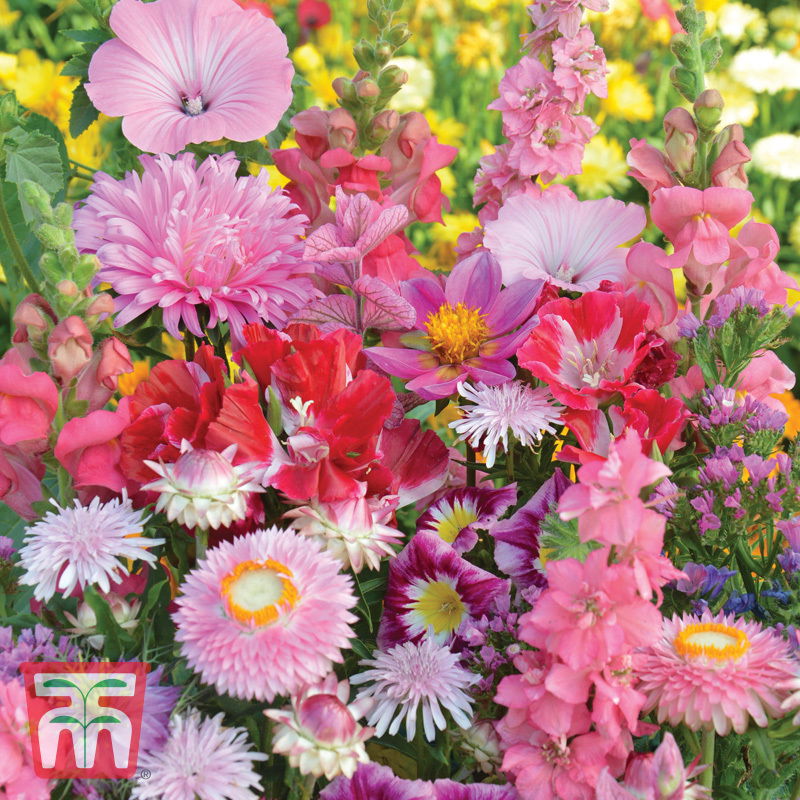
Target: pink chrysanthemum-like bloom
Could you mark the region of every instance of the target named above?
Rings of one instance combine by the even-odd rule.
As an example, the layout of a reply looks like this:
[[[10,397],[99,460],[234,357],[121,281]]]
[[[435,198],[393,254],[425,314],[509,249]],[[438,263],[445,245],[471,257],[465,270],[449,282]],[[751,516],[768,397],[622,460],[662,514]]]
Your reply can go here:
[[[732,729],[741,735],[745,732],[751,719],[760,727],[767,726],[770,717],[779,718],[785,713],[780,707],[788,692],[781,687],[797,669],[797,661],[791,656],[787,644],[775,632],[756,623],[722,613],[715,616],[707,611],[700,617],[685,615],[664,620],[662,638],[638,656],[636,672],[640,679],[639,690],[648,695],[647,711],[656,708],[659,722],[667,721],[674,726],[682,722],[692,730],[714,728],[720,736],[727,736]]]
[[[191,667],[220,692],[245,699],[272,700],[278,694],[291,694],[325,677],[334,662],[341,662],[341,648],[347,648],[354,634],[350,626],[357,618],[349,611],[356,603],[350,577],[338,572],[341,564],[306,538],[290,531],[271,528],[240,537],[209,550],[206,559],[185,578],[173,617],[177,626],[176,636]]]
[[[254,761],[267,759],[264,754],[252,751],[244,728],[227,728],[222,725],[223,714],[203,719],[198,711],[192,711],[184,715],[177,715],[171,721],[169,739],[158,752],[147,752],[140,759],[138,767],[149,771],[150,778],[135,783],[132,796],[136,800],[257,800],[262,796],[259,778],[254,769]]]
[[[376,726],[376,734],[379,738],[387,731],[393,735],[398,732],[405,717],[406,737],[410,742],[415,736],[418,710],[421,706],[425,738],[429,741],[435,740],[436,729],[443,730],[448,727],[441,708],[449,711],[454,721],[463,729],[470,726],[472,715],[471,700],[465,690],[478,679],[459,664],[459,655],[452,652],[448,646],[436,643],[431,637],[417,643],[407,642],[385,651],[377,650],[372,658],[358,662],[371,668],[350,678],[353,684],[372,683],[360,691],[357,699],[370,698],[376,702],[367,723]]]
[[[94,105],[106,115],[123,117],[122,133],[137,147],[145,151],[175,153],[189,144],[214,141],[223,138],[248,142],[272,132],[291,103],[293,68],[287,56],[287,39],[273,21],[254,10],[247,11],[231,0],[157,0],[148,4],[136,0],[118,0],[108,21],[117,38],[102,44],[92,57],[86,90]]]
[[[305,775],[311,774],[318,778],[324,775],[329,781],[341,774],[351,778],[360,763],[370,762],[363,743],[375,732],[371,729],[357,723],[372,706],[372,699],[365,698],[349,704],[350,688],[347,680],[339,682],[335,674],[331,672],[320,685],[308,687],[292,699],[291,706],[280,710],[272,709],[265,710],[265,715],[277,723],[272,744],[273,752],[287,756],[290,764]]]
[[[96,252],[101,265],[96,280],[108,282],[117,293],[115,325],[122,326],[157,306],[162,309],[164,326],[171,335],[181,339],[180,323],[198,337],[204,336],[198,315],[198,305],[207,309],[207,328],[213,328],[221,321],[228,321],[235,345],[243,343],[242,329],[246,322],[268,321],[280,327],[315,295],[306,273],[311,269],[302,260],[305,219],[282,191],[270,189],[267,175],[237,177],[238,160],[230,153],[220,156],[211,156],[198,166],[193,155],[141,157],[143,176],[130,171],[121,181],[99,172],[89,197],[75,215],[76,245],[84,252]]]

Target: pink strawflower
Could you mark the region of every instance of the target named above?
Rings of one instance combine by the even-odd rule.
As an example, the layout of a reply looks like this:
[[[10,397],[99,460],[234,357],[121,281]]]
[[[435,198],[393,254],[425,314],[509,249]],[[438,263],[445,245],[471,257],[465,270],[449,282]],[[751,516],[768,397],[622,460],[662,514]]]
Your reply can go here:
[[[640,679],[639,689],[649,696],[646,710],[656,709],[658,721],[675,726],[682,723],[692,730],[715,730],[719,736],[727,736],[732,729],[740,735],[745,732],[751,720],[763,728],[770,720],[784,715],[781,705],[787,695],[784,682],[797,671],[797,661],[791,656],[787,643],[774,631],[759,624],[721,612],[715,616],[708,610],[700,617],[685,614],[663,620],[662,637],[638,656],[636,672]]]
[[[262,796],[260,778],[254,769],[254,761],[267,759],[266,755],[252,750],[245,728],[230,728],[223,726],[221,713],[211,718],[203,718],[197,710],[174,716],[171,722],[169,738],[160,750],[146,752],[140,757],[138,768],[148,770],[150,778],[135,782],[132,795],[135,800],[257,800]]]
[[[346,648],[354,634],[350,626],[357,618],[349,611],[356,604],[350,577],[339,573],[340,563],[295,532],[271,528],[225,542],[207,552],[207,558],[185,578],[173,617],[177,626],[176,638],[191,667],[220,692],[244,699],[272,700],[278,694],[290,694],[326,676],[334,662],[342,661],[341,649]]]
[[[273,130],[291,103],[293,68],[287,56],[287,39],[273,21],[253,10],[246,11],[231,0],[158,0],[149,4],[134,0],[118,0],[108,20],[117,38],[104,42],[92,56],[86,90],[95,106],[104,114],[123,117],[122,132],[138,148],[152,152],[176,153],[190,143],[210,142],[225,138],[243,142],[259,139]]]
[[[87,201],[75,214],[76,245],[85,252],[96,252],[101,265],[96,279],[109,282],[117,293],[115,325],[122,326],[155,307],[161,307],[164,327],[173,336],[181,339],[180,323],[199,338],[205,336],[198,317],[198,305],[208,312],[207,328],[213,328],[221,321],[228,321],[234,343],[243,343],[243,324],[263,320],[282,327],[290,315],[314,296],[302,259],[304,219],[281,190],[270,191],[267,175],[237,177],[238,162],[232,152],[221,156],[210,156],[198,167],[193,155],[141,157],[143,176],[130,171],[121,181],[99,172]]]
[[[484,244],[496,257],[500,265],[504,284],[510,285],[523,278],[548,280],[563,290],[584,292],[597,289],[604,280],[616,282],[624,279],[627,250],[622,245],[640,234],[646,223],[645,213],[639,205],[629,204],[610,198],[587,201],[580,201],[568,195],[548,191],[537,197],[527,194],[510,197],[500,209],[497,219],[486,223]]]
[[[320,684],[307,687],[299,694],[291,697],[291,706],[279,710],[269,709],[264,711],[266,716],[278,723],[273,733],[272,751],[287,757],[291,766],[298,769],[304,775],[325,776],[329,781],[341,774],[351,778],[359,764],[370,761],[363,744],[375,731],[371,728],[361,726],[358,722],[372,706],[372,700],[366,697],[349,704],[350,688],[347,680],[339,682],[335,674],[331,672]]]
[[[466,691],[478,678],[459,664],[459,656],[448,647],[428,638],[419,643],[407,642],[385,651],[377,650],[372,658],[358,662],[371,668],[352,677],[351,681],[354,685],[368,683],[372,684],[359,692],[358,699],[371,699],[376,703],[368,719],[368,725],[374,725],[378,738],[388,731],[392,735],[396,734],[405,718],[406,737],[410,742],[415,736],[418,710],[421,710],[425,738],[432,742],[436,736],[436,729],[443,730],[448,726],[441,709],[447,710],[459,727],[466,728],[470,725],[472,715],[471,700]]]

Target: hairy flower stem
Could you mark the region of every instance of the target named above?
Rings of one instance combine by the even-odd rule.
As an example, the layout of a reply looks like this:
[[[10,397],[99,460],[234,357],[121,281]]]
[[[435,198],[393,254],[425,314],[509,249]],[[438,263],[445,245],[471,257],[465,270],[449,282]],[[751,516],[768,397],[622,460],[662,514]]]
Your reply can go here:
[[[41,291],[40,286],[29,266],[15,234],[6,207],[2,191],[0,191],[0,228],[11,252],[20,276],[30,291],[40,295]],[[6,272],[10,272],[10,264],[5,264]]]
[[[712,729],[703,731],[702,740],[702,753],[701,762],[705,765],[705,769],[699,778],[699,783],[711,791],[713,787],[714,759],[715,751],[715,732],[713,728]]]

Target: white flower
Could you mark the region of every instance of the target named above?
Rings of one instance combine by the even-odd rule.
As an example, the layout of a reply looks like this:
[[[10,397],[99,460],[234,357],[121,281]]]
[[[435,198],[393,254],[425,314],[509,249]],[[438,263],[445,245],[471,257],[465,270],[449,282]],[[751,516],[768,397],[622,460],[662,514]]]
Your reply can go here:
[[[792,181],[800,179],[800,136],[787,133],[777,133],[758,140],[752,147],[752,159],[754,166],[764,173]]]
[[[393,59],[391,64],[405,71],[409,77],[408,81],[403,87],[402,91],[395,95],[390,104],[391,108],[399,112],[420,111],[428,108],[434,89],[435,79],[432,71],[424,62],[411,56],[404,56]]]
[[[777,53],[770,48],[752,48],[738,52],[730,65],[730,72],[735,79],[756,92],[773,94],[788,89],[800,89],[800,61],[786,52]]]
[[[141,488],[160,493],[156,506],[156,512],[165,511],[169,521],[175,521],[189,528],[214,529],[230,525],[235,521],[245,519],[247,515],[249,494],[264,490],[255,477],[256,464],[245,464],[234,466],[232,462],[237,446],[233,444],[221,452],[194,448],[184,439],[181,454],[174,464],[166,464],[145,460],[146,464],[161,477]]]
[[[253,761],[267,759],[264,754],[251,751],[245,729],[223,727],[221,713],[212,718],[203,719],[196,710],[183,715],[177,715],[171,719],[169,740],[158,751],[146,752],[140,756],[138,767],[149,771],[150,778],[135,783],[131,797],[140,800],[244,800],[258,800],[264,792],[253,792],[251,788],[261,790],[259,779],[253,768]]]
[[[95,649],[102,649],[105,637],[97,632],[97,623],[96,614],[87,601],[81,601],[78,606],[76,617],[65,610],[64,614],[68,621],[72,623],[74,627],[67,630],[75,635],[86,636],[88,644]],[[141,607],[141,602],[137,600],[129,603],[122,597],[112,591],[104,597],[115,620],[120,627],[125,630],[134,630],[138,624],[137,617]]]
[[[481,448],[488,469],[494,466],[498,444],[502,442],[504,451],[508,450],[509,432],[513,434],[523,446],[530,446],[540,441],[544,433],[556,433],[561,420],[561,407],[557,405],[547,388],[533,388],[519,381],[510,381],[496,386],[489,386],[479,383],[474,387],[463,382],[458,385],[458,393],[472,404],[461,406],[463,418],[450,423],[462,440],[467,439],[473,448]]]
[[[411,741],[415,736],[418,708],[422,708],[423,727],[426,739],[433,742],[437,729],[444,730],[448,727],[441,708],[449,711],[456,723],[462,728],[470,727],[472,716],[471,698],[463,691],[479,679],[460,665],[458,655],[452,652],[448,646],[439,644],[430,636],[418,643],[408,642],[395,646],[386,652],[376,651],[373,659],[365,659],[358,663],[373,667],[350,678],[353,685],[372,682],[372,685],[360,691],[356,699],[371,698],[376,704],[367,722],[376,728],[375,735],[379,738],[387,731],[396,735],[405,717],[407,740]]]
[[[57,513],[49,512],[27,530],[24,545],[20,551],[20,564],[25,571],[21,579],[24,584],[34,586],[34,597],[46,603],[58,590],[68,596],[75,587],[97,584],[104,593],[109,593],[112,581],[118,584],[129,572],[119,559],[141,560],[153,564],[158,559],[146,549],[164,543],[164,539],[152,539],[140,535],[148,517],[142,518],[142,511],[135,511],[127,496],[104,503],[95,497],[88,506],[84,506],[76,499],[72,507],[62,508],[53,500]]]
[[[746,4],[738,2],[728,2],[719,11],[717,22],[719,33],[733,43],[739,43],[747,36],[758,42],[763,40],[767,32],[767,22],[762,12]]]

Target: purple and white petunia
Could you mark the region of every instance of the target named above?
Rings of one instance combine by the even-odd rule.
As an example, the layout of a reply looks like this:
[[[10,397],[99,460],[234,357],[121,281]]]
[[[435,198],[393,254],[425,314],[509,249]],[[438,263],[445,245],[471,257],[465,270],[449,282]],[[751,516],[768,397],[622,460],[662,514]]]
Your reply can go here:
[[[401,284],[401,294],[415,308],[417,329],[400,337],[401,347],[372,347],[365,350],[375,364],[390,374],[408,380],[407,389],[427,399],[447,397],[455,393],[458,382],[468,378],[490,385],[498,385],[513,378],[517,371],[509,360],[537,322],[534,313],[543,281],[518,280],[511,288],[502,289],[500,265],[487,250],[478,250],[457,264],[443,284],[432,277],[414,279]]]
[[[451,490],[435,501],[417,521],[417,532],[432,532],[451,545],[456,552],[463,553],[472,549],[478,541],[478,530],[490,531],[500,518],[516,501],[516,483],[501,488],[467,487]]]
[[[382,617],[378,635],[378,646],[384,650],[410,640],[417,641],[428,635],[439,643],[451,642],[466,622],[487,612],[494,599],[508,591],[507,582],[468,562],[435,533],[422,532],[416,534],[400,554],[391,561]]]

